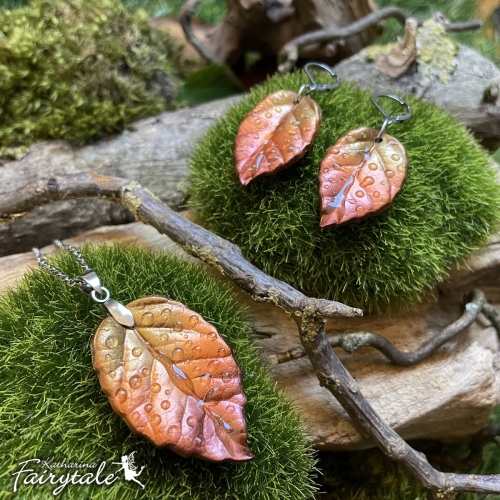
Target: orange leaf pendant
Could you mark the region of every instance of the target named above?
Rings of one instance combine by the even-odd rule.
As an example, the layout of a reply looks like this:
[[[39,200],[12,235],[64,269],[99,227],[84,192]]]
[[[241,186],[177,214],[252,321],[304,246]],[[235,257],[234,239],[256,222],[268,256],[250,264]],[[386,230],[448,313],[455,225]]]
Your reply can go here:
[[[158,447],[168,447],[180,455],[215,461],[245,461],[254,458],[247,444],[247,433],[244,409],[247,401],[242,386],[242,373],[230,349],[213,326],[196,313],[182,304],[163,297],[153,296],[136,300],[125,306],[112,298],[109,290],[102,285],[99,276],[90,267],[76,248],[57,240],[54,244],[74,255],[84,273],[74,279],[48,263],[37,247],[33,249],[40,267],[53,274],[70,286],[77,286],[80,290],[105,307],[109,315],[100,325],[91,340],[92,363],[98,374],[101,387],[108,397],[112,407],[123,419],[132,431],[146,438]]]
[[[316,138],[321,122],[321,110],[318,104],[308,96],[299,97],[297,93],[286,90],[280,90],[267,96],[252,110],[240,124],[235,140],[234,153],[236,161],[236,170],[242,185],[246,185],[258,176],[273,174],[288,167],[302,158]]]
[[[122,417],[132,431],[143,436],[159,447],[167,447],[184,457],[195,457],[213,461],[245,461],[254,458],[246,443],[247,433],[244,411],[246,399],[242,386],[242,373],[229,347],[220,336],[215,328],[198,314],[181,304],[162,297],[153,296],[136,300],[125,306],[133,315],[135,327],[124,327],[110,316],[101,323],[91,341],[93,365],[98,373],[100,384],[115,411]]]
[[[345,134],[329,149],[321,164],[318,180],[321,203],[321,227],[343,224],[350,221],[362,219],[377,214],[389,206],[401,188],[406,177],[408,161],[405,149],[400,142],[386,134],[382,134],[380,142],[375,142],[380,132],[370,127],[360,127]]]

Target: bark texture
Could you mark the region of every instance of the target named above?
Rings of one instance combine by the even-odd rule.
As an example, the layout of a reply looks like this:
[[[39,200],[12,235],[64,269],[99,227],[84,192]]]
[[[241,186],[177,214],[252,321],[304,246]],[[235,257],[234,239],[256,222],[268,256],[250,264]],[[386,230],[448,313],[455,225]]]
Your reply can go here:
[[[478,138],[485,139],[494,146],[500,140],[500,71],[491,61],[487,60],[468,47],[460,46],[456,59],[456,70],[450,75],[448,83],[444,83],[438,77],[422,85],[422,77],[412,65],[409,71],[396,78],[391,77],[379,69],[376,62],[366,62],[360,53],[335,65],[335,69],[341,78],[352,81],[360,87],[376,92],[389,92],[399,94],[412,93],[439,106],[469,127]]]

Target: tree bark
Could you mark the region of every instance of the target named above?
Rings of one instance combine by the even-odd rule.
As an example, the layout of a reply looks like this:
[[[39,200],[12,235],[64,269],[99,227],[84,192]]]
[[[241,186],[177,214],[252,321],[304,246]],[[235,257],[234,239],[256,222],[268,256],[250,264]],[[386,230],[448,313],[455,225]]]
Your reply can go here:
[[[378,69],[376,62],[367,62],[362,59],[362,53],[345,60],[335,66],[335,70],[341,78],[352,81],[360,87],[376,92],[389,92],[398,94],[411,93],[416,95],[439,106],[465,124],[479,138],[488,142],[495,150],[500,139],[500,71],[492,62],[482,57],[478,53],[466,46],[460,46],[456,59],[456,69],[450,77],[449,83],[444,83],[437,78],[424,86],[421,84],[422,78],[418,71],[411,70],[397,78],[392,78]]]

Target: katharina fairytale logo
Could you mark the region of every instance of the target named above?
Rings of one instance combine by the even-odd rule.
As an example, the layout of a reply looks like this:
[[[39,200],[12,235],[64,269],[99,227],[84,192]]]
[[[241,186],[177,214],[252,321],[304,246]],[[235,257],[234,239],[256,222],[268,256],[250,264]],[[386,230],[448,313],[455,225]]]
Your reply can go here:
[[[109,464],[105,461],[98,463],[72,462],[65,459],[58,461],[53,457],[46,460],[34,458],[19,462],[19,469],[12,474],[14,478],[13,491],[16,492],[21,489],[23,485],[42,485],[49,484],[54,486],[52,493],[55,497],[72,485],[89,485],[94,484],[108,486],[121,479],[136,482],[143,490],[146,486],[137,479],[146,467],[142,466],[139,471],[137,466],[134,462],[135,451],[130,454],[122,456],[120,462],[113,462]]]

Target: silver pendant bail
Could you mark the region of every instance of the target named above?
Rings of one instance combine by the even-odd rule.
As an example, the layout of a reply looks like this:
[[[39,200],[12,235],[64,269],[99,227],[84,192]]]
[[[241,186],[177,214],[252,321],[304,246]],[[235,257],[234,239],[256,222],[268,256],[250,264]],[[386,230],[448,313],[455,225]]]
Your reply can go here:
[[[87,273],[80,276],[81,279],[97,293],[97,294],[102,295],[103,291],[99,276],[94,272],[96,271],[91,271]]]

